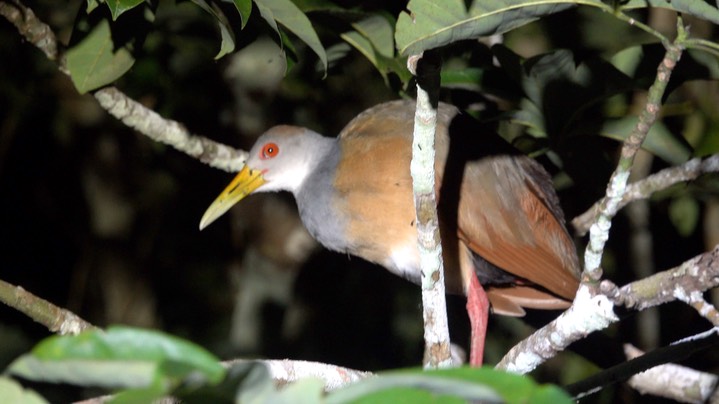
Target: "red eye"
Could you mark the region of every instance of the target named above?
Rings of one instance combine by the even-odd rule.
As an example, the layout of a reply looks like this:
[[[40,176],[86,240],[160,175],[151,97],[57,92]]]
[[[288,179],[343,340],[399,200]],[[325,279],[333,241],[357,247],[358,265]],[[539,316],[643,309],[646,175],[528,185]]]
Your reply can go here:
[[[279,148],[276,144],[271,142],[264,145],[261,151],[260,156],[261,159],[269,159],[275,157],[279,152]]]

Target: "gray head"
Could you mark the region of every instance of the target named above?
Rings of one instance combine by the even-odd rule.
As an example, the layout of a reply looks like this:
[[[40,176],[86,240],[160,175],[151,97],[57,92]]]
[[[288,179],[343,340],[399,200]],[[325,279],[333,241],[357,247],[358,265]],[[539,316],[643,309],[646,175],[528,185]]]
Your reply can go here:
[[[299,190],[329,149],[335,140],[324,137],[308,129],[294,126],[281,125],[272,128],[259,137],[257,141],[250,151],[244,167],[210,206],[204,214],[200,224],[200,230],[214,221],[247,195],[254,192],[289,191],[296,195]]]

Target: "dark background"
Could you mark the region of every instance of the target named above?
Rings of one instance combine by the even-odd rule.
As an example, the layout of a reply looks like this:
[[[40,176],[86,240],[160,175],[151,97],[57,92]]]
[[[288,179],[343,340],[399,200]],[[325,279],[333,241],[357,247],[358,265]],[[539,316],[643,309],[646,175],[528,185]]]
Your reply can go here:
[[[375,371],[421,364],[423,350],[420,289],[361,259],[327,252],[303,235],[290,194],[254,195],[201,233],[198,229],[199,217],[232,177],[132,131],[100,109],[91,95],[78,96],[71,82],[5,20],[0,18],[0,278],[70,310],[98,326],[125,324],[159,329],[192,340],[225,359],[241,357],[304,359]],[[261,71],[230,78],[232,56],[214,61],[219,42],[212,22],[190,6],[180,12],[159,17],[132,70],[117,84],[123,91],[168,118],[178,120],[192,132],[247,150],[259,133],[277,123],[301,124],[328,135],[336,135],[346,122],[367,107],[397,97],[396,88],[388,88],[373,67],[356,51],[333,64],[326,78],[315,68],[316,58],[296,41],[300,60],[282,81],[273,86],[251,86]],[[716,244],[717,193],[711,179],[678,187],[650,201],[649,229],[654,245],[651,263],[656,271],[670,268]],[[571,48],[579,54],[606,56],[611,49],[613,35],[592,25],[600,17],[574,10],[554,16],[512,33],[505,43],[526,57],[559,47]],[[602,195],[619,143],[594,135],[565,143],[559,152],[573,181],[559,190],[568,218],[574,218]],[[657,324],[643,327],[633,315],[605,332],[613,339],[649,349],[707,329],[710,325],[682,303],[661,307]],[[0,306],[0,364],[4,366],[50,333],[13,309]],[[605,259],[606,275],[620,285],[638,278],[629,257],[632,228],[624,212],[615,219]],[[673,133],[685,134],[690,113],[699,109],[704,127],[715,125],[716,111],[702,109],[701,99],[717,100],[716,83],[703,81],[700,87],[677,90],[672,101],[686,109],[664,120]],[[532,330],[523,320],[492,317],[486,362],[495,364],[507,349]],[[533,374],[540,381],[570,383],[597,370],[587,360],[566,352]],[[83,3],[75,1],[60,6],[48,1],[31,5],[65,42],[69,40],[73,19]],[[672,203],[683,194],[698,207],[697,222],[682,236],[670,216]],[[468,330],[463,298],[449,298],[453,340],[466,348]],[[606,402],[647,400],[623,386],[591,399]],[[719,363],[715,350],[683,362],[714,373]],[[326,46],[338,41],[326,16],[312,16]],[[257,19],[239,36],[241,42],[272,35]],[[443,99],[467,104],[479,96],[462,90],[444,90]],[[396,16],[403,4],[362,3],[363,10],[384,8]],[[555,176],[561,172],[545,155],[539,158]],[[614,353],[606,345],[590,348],[610,359]],[[60,401],[77,393],[50,389]],[[646,163],[655,170],[669,165],[658,158]],[[529,316],[533,324],[548,320],[545,314]],[[252,307],[243,317],[239,316],[240,307]]]

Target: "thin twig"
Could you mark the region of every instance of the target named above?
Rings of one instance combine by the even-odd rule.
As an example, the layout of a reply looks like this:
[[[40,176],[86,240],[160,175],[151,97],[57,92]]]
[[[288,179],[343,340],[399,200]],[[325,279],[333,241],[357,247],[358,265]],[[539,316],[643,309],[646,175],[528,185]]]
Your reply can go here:
[[[700,315],[708,320],[715,326],[719,327],[719,312],[714,305],[705,300],[702,292],[694,290],[687,295],[682,294],[677,296],[679,300],[683,301],[695,309]]]
[[[632,201],[649,198],[650,196],[658,191],[666,189],[675,184],[693,180],[706,173],[714,173],[719,172],[719,154],[715,154],[705,159],[695,158],[688,161],[681,165],[664,169],[641,180],[628,185],[626,191],[621,200],[617,205],[617,209],[621,209]],[[599,210],[601,201],[596,203],[589,209],[580,215],[574,218],[571,222],[577,234],[581,236],[585,235],[597,214]]]

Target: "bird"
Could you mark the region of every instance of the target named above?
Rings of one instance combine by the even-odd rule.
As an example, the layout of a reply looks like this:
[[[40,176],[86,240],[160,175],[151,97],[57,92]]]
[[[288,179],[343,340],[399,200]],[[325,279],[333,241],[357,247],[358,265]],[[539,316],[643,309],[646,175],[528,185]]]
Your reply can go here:
[[[435,162],[437,203],[447,293],[466,295],[471,334],[470,365],[481,366],[483,359],[484,343],[489,312],[511,316],[524,316],[525,308],[555,310],[569,308],[579,285],[579,266],[576,249],[564,223],[564,216],[549,175],[538,162],[518,152],[507,142],[452,105],[440,102],[437,107],[436,152]],[[200,221],[201,231],[250,193],[288,191],[294,195],[302,222],[311,235],[327,249],[360,257],[416,284],[420,284],[421,274],[410,167],[415,101],[408,99],[381,103],[362,112],[349,122],[337,137],[326,137],[306,128],[288,125],[275,126],[263,133],[250,150],[243,168],[207,209]]]

